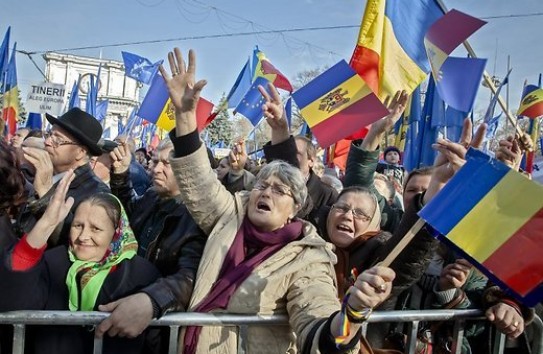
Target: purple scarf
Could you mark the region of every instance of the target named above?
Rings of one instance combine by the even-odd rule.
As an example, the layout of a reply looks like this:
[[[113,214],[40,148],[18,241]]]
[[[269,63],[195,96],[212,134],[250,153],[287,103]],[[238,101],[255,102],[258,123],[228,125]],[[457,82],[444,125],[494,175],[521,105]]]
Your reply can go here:
[[[302,232],[302,221],[296,221],[288,224],[282,228],[271,232],[261,232],[246,217],[237,233],[233,242],[227,253],[217,280],[208,294],[193,311],[198,312],[209,312],[215,309],[225,309],[231,297],[244,280],[248,278],[255,268],[290,242],[299,238]],[[202,327],[190,326],[185,330],[183,354],[195,354],[198,340]],[[248,255],[246,250],[253,251]]]

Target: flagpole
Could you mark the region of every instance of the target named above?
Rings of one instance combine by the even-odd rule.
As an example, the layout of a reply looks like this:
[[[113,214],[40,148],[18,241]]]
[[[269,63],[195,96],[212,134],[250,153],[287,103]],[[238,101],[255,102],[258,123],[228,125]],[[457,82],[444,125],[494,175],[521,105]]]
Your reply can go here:
[[[498,102],[503,111],[508,119],[512,124],[515,128],[516,135],[517,135],[521,138],[526,134],[516,125],[516,119],[510,111],[509,111],[505,101],[503,100],[501,96],[498,96]],[[494,84],[493,80],[485,70],[483,73],[483,78],[486,84],[489,88],[493,94],[496,94],[497,89]],[[467,40],[462,43],[472,58],[477,58],[477,57],[473,49]],[[447,8],[442,0],[435,0],[436,2],[444,13],[448,12]],[[533,150],[533,146],[526,146],[528,142],[523,139],[519,139],[519,140],[524,146],[529,151]]]
[[[415,224],[408,230],[406,234],[387,256],[383,261],[378,264],[382,266],[389,267],[396,258],[422,228],[426,223],[423,219],[419,218]]]

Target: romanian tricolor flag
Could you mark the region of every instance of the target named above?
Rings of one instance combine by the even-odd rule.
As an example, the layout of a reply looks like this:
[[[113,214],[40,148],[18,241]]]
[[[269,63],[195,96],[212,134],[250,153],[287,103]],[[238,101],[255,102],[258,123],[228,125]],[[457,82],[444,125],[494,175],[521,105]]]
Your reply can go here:
[[[478,150],[470,149],[467,155],[467,163],[445,186],[436,197],[419,212],[419,216],[423,219],[442,235],[445,242],[456,248],[492,280],[530,307],[543,299],[543,187]]]
[[[444,15],[435,0],[368,0],[366,6],[357,43],[350,64],[378,96],[382,101],[388,96],[393,97],[398,90],[406,90],[409,94],[424,80],[430,69],[424,46],[424,37],[431,24]]]
[[[253,55],[253,76],[252,81],[254,82],[258,77],[262,77],[266,79],[276,87],[287,91],[292,92],[293,88],[286,76],[282,74],[279,70],[274,67],[270,61],[266,57],[263,52],[259,50],[257,45],[254,50]]]
[[[293,93],[293,98],[296,102],[304,119],[307,123],[313,134],[317,139],[321,147],[325,148],[387,115],[388,111],[364,81],[345,61],[341,61],[320,75],[305,86]]]
[[[5,89],[3,97],[3,101],[2,118],[6,121],[8,128],[8,132],[10,136],[16,133],[17,127],[17,118],[19,115],[19,98],[17,78],[16,59],[16,44],[15,42],[5,76]]]
[[[174,107],[170,99],[168,89],[166,83],[160,74],[155,75],[148,91],[137,114],[140,117],[156,125],[160,128],[170,132],[175,126],[175,118]],[[210,124],[213,119],[216,115],[211,115],[213,104],[200,96],[197,106],[197,110],[198,130],[200,131]]]
[[[534,119],[538,117],[543,116],[543,88],[540,88],[534,85],[527,85],[523,93],[523,97],[521,101],[520,107],[518,111],[518,115],[528,117]]]

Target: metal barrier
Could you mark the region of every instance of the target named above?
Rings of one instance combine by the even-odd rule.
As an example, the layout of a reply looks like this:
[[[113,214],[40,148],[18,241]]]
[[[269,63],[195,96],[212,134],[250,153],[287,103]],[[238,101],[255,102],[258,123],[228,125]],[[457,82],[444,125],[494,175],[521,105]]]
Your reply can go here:
[[[262,316],[236,315],[230,314],[188,313],[172,313],[151,322],[151,326],[170,327],[169,353],[176,354],[178,349],[178,339],[180,327],[196,325],[201,326],[234,326],[238,328],[238,353],[245,354],[247,350],[246,345],[247,327],[254,325],[276,325],[289,326],[286,315]],[[416,339],[420,322],[454,321],[454,327],[455,353],[460,353],[466,321],[485,320],[482,312],[478,310],[425,310],[423,311],[396,311],[374,312],[363,326],[362,331],[366,334],[368,323],[397,322],[409,323],[409,331],[407,347],[407,354],[415,353]],[[109,313],[96,312],[40,311],[15,311],[11,312],[0,313],[0,324],[14,325],[13,354],[23,354],[24,350],[26,325],[96,325],[108,317]],[[537,315],[532,325],[535,329],[536,337],[533,341],[532,349],[534,354],[543,354],[543,323]],[[505,336],[501,333],[496,339],[493,353],[502,354],[505,346]],[[102,339],[94,339],[94,354],[102,354]]]

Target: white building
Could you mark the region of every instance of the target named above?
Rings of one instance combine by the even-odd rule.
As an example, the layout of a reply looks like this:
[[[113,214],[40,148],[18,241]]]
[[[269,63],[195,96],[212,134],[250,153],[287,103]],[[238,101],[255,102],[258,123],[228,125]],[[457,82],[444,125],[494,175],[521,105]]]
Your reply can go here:
[[[101,65],[98,96],[98,101],[109,99],[108,110],[104,130],[110,127],[111,137],[115,136],[117,132],[118,120],[121,119],[122,124],[125,125],[126,121],[132,110],[138,104],[141,85],[135,80],[125,76],[124,66],[122,62],[118,61],[51,52],[47,52],[43,57],[46,63],[46,70],[45,72],[47,81],[54,83],[65,84],[69,96],[75,81],[76,82],[80,76],[79,94],[81,101],[81,107],[85,107],[86,97],[90,75],[97,75],[99,66]]]

